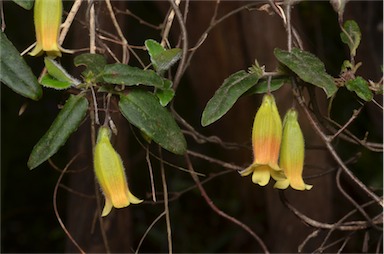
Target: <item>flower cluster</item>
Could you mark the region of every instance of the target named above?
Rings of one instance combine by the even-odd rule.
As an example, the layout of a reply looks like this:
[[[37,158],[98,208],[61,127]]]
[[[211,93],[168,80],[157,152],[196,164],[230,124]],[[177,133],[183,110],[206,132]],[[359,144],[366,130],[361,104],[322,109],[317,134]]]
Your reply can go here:
[[[297,119],[297,111],[293,108],[289,109],[284,118],[283,125],[273,95],[267,93],[263,98],[262,104],[256,114],[254,121],[252,135],[252,141],[254,161],[248,168],[240,172],[242,176],[246,176],[252,173],[252,181],[256,184],[263,186],[267,185],[271,176],[276,182],[274,188],[285,189],[289,186],[297,190],[309,190],[313,186],[305,184],[302,178],[302,174],[304,161],[304,138]]]
[[[102,212],[102,216],[108,215],[113,207],[118,208],[127,207],[130,203],[135,204],[141,203],[144,200],[140,200],[132,194],[128,188],[125,172],[121,158],[111,145],[110,141],[111,131],[106,127],[100,127],[94,153],[94,166],[96,177],[100,185],[105,197],[105,205]]]

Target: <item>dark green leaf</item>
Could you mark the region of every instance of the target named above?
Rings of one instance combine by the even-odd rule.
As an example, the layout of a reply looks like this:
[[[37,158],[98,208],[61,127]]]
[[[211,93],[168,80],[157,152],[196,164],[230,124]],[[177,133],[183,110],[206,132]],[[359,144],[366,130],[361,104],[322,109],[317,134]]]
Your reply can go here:
[[[45,65],[50,76],[50,77],[62,82],[68,83],[71,85],[76,85],[80,84],[80,81],[79,81],[68,74],[66,70],[57,62],[51,58],[49,57],[45,57],[44,60]]]
[[[230,110],[239,97],[257,83],[260,77],[257,73],[258,72],[248,73],[244,69],[233,74],[226,79],[224,81],[221,87],[217,90],[212,98],[208,102],[203,112],[201,122],[202,126],[206,126],[218,120],[219,119]]]
[[[55,154],[59,149],[63,145],[64,145],[69,136],[76,130],[85,116],[88,108],[88,102],[86,98],[80,95],[74,96],[72,94],[65,104],[48,130],[44,135],[38,142],[34,147],[29,158],[28,162],[28,166],[31,170],[35,168]]]
[[[174,49],[165,50],[167,51],[162,52],[154,57],[153,56],[153,61],[156,65],[156,68],[158,72],[162,72],[166,70],[167,70],[180,59],[181,55],[181,49],[177,48],[172,48]]]
[[[36,78],[30,68],[23,59],[18,51],[8,39],[4,33],[0,30],[0,80],[14,91],[19,94],[23,96],[34,100],[38,100],[42,95],[42,89]]]
[[[138,89],[131,90],[128,95],[120,95],[119,107],[121,112],[128,121],[135,126],[140,129],[143,133],[165,149],[176,154],[184,154],[186,150],[186,141],[179,127],[172,116],[167,110],[167,109],[161,106],[156,96],[149,92]]]
[[[151,60],[152,63],[155,69],[160,73],[161,73],[166,70],[167,70],[175,63],[180,59],[181,55],[181,49],[177,48],[166,50],[160,44],[155,41],[150,39],[151,40],[146,40],[145,45],[149,53]]]
[[[345,32],[340,33],[341,41],[349,46],[351,55],[354,56],[356,55],[356,51],[360,43],[361,39],[361,32],[359,27],[357,23],[353,20],[348,20],[344,23],[343,27],[345,31]]]
[[[103,55],[87,53],[85,53],[75,57],[74,62],[75,66],[84,66],[87,68],[82,73],[83,76],[87,82],[99,82],[103,80],[100,76],[100,75],[103,71],[106,64],[107,63],[105,58]]]
[[[349,91],[353,91],[362,99],[366,101],[371,101],[373,98],[373,94],[371,90],[369,89],[369,85],[367,81],[362,78],[362,77],[359,76],[352,80],[349,80],[345,85]]]
[[[45,87],[51,88],[59,90],[67,89],[67,88],[71,87],[72,83],[65,81],[60,81],[56,79],[54,79],[51,75],[47,74],[43,76],[40,83]]]
[[[268,92],[268,81],[266,80],[262,80],[264,81],[260,81],[253,87],[248,91],[247,90],[247,94],[263,94],[267,92]],[[290,81],[287,79],[281,78],[277,78],[279,79],[272,79],[270,85],[270,92],[276,91],[277,90],[286,83]]]
[[[144,70],[136,67],[132,67],[124,64],[111,64],[105,66],[104,71],[102,75],[104,82],[108,83],[131,86],[140,84],[144,85],[153,86],[158,88],[163,89],[165,85],[163,78],[151,70]]]
[[[327,95],[327,98],[331,96],[337,91],[337,87],[333,79],[330,75],[326,73],[325,68],[323,62],[311,53],[295,48],[290,52],[276,48],[274,51],[274,53],[277,59],[295,73],[304,81],[319,87],[323,89]]]
[[[34,2],[34,0],[13,0],[14,2],[25,9],[29,10],[32,9]]]

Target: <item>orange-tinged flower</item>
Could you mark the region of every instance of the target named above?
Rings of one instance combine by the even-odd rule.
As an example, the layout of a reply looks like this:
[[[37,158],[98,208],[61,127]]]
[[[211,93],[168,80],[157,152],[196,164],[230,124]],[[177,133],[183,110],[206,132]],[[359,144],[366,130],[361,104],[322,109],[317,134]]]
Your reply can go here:
[[[137,204],[143,201],[137,198],[129,191],[122,160],[112,146],[110,142],[111,131],[106,127],[100,127],[94,154],[94,167],[97,179],[100,185],[106,199],[104,208],[102,212],[102,216],[108,215],[113,207],[118,208],[127,207],[130,203]]]
[[[44,50],[50,56],[54,57],[61,56],[60,47],[58,44],[59,29],[60,29],[62,13],[62,0],[35,0],[34,7],[34,19],[36,38],[36,45],[34,49],[29,54],[33,56],[40,55]]]
[[[281,170],[277,163],[278,159],[282,134],[282,125],[280,116],[277,109],[274,97],[270,94],[266,94],[263,98],[262,104],[256,114],[254,121],[252,135],[252,140],[254,160],[253,164],[248,167],[244,171],[240,172],[243,177],[253,173],[252,178],[253,182],[262,186],[268,184],[271,175],[275,180],[282,179],[280,172]]]
[[[303,182],[302,176],[304,161],[304,140],[303,135],[298,122],[298,116],[297,111],[292,107],[286,114],[284,120],[283,127],[283,131],[280,155],[280,159],[279,164],[281,168],[285,173],[286,179],[279,180],[275,183],[274,187],[281,189],[286,189],[290,185],[293,189],[300,190],[310,190],[312,187],[312,185],[308,185]]]

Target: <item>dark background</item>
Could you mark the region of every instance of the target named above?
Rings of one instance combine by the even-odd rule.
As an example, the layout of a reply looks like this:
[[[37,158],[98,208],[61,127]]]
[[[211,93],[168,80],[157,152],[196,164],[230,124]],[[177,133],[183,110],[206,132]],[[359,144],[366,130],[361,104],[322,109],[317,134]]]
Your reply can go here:
[[[44,89],[44,96],[37,102],[28,100],[18,95],[2,84],[1,89],[1,252],[72,252],[76,251],[59,225],[53,210],[53,190],[60,174],[46,163],[31,171],[26,166],[29,154],[35,144],[48,128],[58,112],[58,104],[64,103],[67,97],[65,93]],[[259,94],[241,99],[225,117],[210,127],[202,128],[199,123],[204,106],[225,78],[236,71],[249,67],[256,59],[270,71],[277,67],[272,52],[275,47],[286,48],[286,34],[279,18],[262,12],[244,11],[233,16],[214,29],[196,55],[183,79],[175,99],[175,110],[205,136],[216,135],[226,141],[245,144],[248,149],[226,150],[214,144],[197,144],[187,136],[189,149],[245,167],[251,162],[250,135],[253,118],[261,98]],[[251,227],[266,243],[272,252],[297,252],[297,247],[312,230],[283,208],[275,190],[269,185],[265,188],[253,185],[249,178],[241,178],[235,171],[216,178],[205,185],[208,193],[218,207]],[[258,244],[243,230],[220,217],[209,208],[196,189],[184,194],[170,204],[174,252],[260,252]],[[117,115],[113,115],[119,127],[119,139],[115,141],[129,172],[129,181],[132,192],[148,201],[143,204],[113,211],[106,221],[107,232],[112,252],[133,252],[149,224],[163,211],[163,204],[151,204],[149,179],[144,150],[140,147],[133,134],[140,135],[136,129],[132,128]],[[348,49],[340,40],[337,16],[328,2],[311,2],[298,3],[293,10],[294,17],[293,21],[303,39],[306,48],[323,60],[330,74],[337,75],[344,59],[348,59]],[[345,19],[355,19],[362,30],[362,40],[356,58],[364,63],[357,74],[377,82],[382,75],[382,1],[351,1],[346,8]],[[310,217],[332,224],[352,208],[335,188],[335,173],[318,179],[308,180],[314,186],[313,191],[305,193],[287,191],[288,197]],[[79,197],[60,189],[57,201],[59,210],[63,220],[83,248],[90,252],[104,252],[97,222],[95,231],[91,231],[95,210],[95,199]],[[85,155],[76,167],[87,167],[84,173],[66,175],[62,184],[94,196],[93,174],[89,154],[91,149],[88,134],[90,124],[86,122],[52,160],[62,169],[72,156],[80,151]],[[342,158],[346,159],[358,152],[363,153],[357,163],[350,166],[351,170],[367,185],[381,192],[383,159],[381,154],[340,141],[336,147]],[[4,6],[7,36],[21,52],[34,42],[33,14],[6,0]],[[370,102],[349,129],[362,138],[367,130],[371,142],[382,142],[382,111]],[[191,2],[188,26],[190,45],[194,44],[207,25],[213,12],[213,2]],[[168,7],[168,2],[113,2],[119,8],[125,4],[133,13],[154,24],[160,24]],[[159,32],[141,25],[133,19],[118,15],[120,19],[126,19],[125,31],[129,44],[143,45],[145,39],[151,38],[159,40]],[[353,109],[358,107],[355,96],[342,88],[334,102],[332,117],[341,124],[347,121]],[[163,218],[152,229],[141,248],[140,252],[167,252],[165,219]],[[194,185],[190,175],[171,168],[166,169],[168,188],[171,195]],[[87,35],[86,29],[77,22],[63,46],[67,48],[80,48],[87,44],[83,37]],[[326,155],[316,150],[308,150],[306,163],[320,165],[324,171],[336,164]],[[201,160],[194,160],[195,169],[208,175],[220,172],[225,169]],[[354,241],[347,246],[346,251],[360,253],[364,234],[356,233]],[[288,93],[281,91],[275,94],[282,115],[292,100],[286,100]],[[43,58],[24,57],[38,76],[43,66]],[[244,4],[244,2],[225,2],[220,5],[219,16]],[[309,127],[304,125],[307,146],[316,145],[318,141]],[[157,191],[162,192],[158,161],[153,160],[154,171]],[[346,181],[351,195],[362,203],[365,199],[352,184]],[[70,69],[72,56],[64,55],[61,63]],[[370,250],[374,251],[379,234],[372,234]],[[183,164],[179,159],[164,152],[165,157],[175,163]],[[19,117],[18,111],[26,103],[28,109]],[[177,41],[177,21],[171,39]],[[320,170],[308,169],[305,174],[309,175],[316,174]],[[65,1],[65,10],[69,10],[71,4]],[[381,96],[376,96],[376,100],[382,103]],[[106,28],[109,21],[103,17]],[[156,146],[151,146],[153,152],[157,151]],[[291,220],[284,222],[285,215]],[[84,16],[78,15],[79,19],[84,20]],[[99,15],[105,15],[102,8]],[[74,70],[76,76],[80,71]]]

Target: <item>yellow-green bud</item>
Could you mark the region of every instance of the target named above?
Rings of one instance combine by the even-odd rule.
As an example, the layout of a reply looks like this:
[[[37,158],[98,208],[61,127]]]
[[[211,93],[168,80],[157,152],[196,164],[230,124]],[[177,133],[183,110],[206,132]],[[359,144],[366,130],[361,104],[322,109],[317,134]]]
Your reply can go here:
[[[129,191],[124,168],[121,158],[111,145],[110,141],[111,131],[106,127],[100,127],[98,134],[97,142],[94,153],[94,166],[96,177],[100,185],[105,197],[105,205],[102,212],[102,216],[108,215],[113,207],[118,208],[127,207],[130,203],[137,204],[143,201],[137,198]]]
[[[290,185],[293,189],[300,190],[310,190],[313,186],[305,184],[302,178],[302,175],[304,163],[304,138],[300,127],[298,121],[298,115],[297,111],[292,107],[286,114],[284,119],[283,128],[283,132],[280,155],[280,159],[279,164],[281,168],[284,172],[287,179],[277,181],[273,187],[281,189],[286,189]]]
[[[62,14],[62,0],[35,0],[34,7],[34,19],[36,38],[36,45],[34,49],[29,54],[33,56],[40,55],[44,50],[50,56],[54,57],[61,56],[60,47],[58,44],[58,39],[61,22]]]
[[[243,176],[253,173],[252,177],[252,181],[257,184],[264,186],[269,182],[271,175],[275,180],[282,179],[278,171],[282,170],[278,165],[278,159],[282,134],[282,125],[280,116],[273,95],[267,93],[263,98],[262,104],[256,114],[254,121],[252,133],[252,141],[254,160],[253,164],[243,171],[239,173]]]

